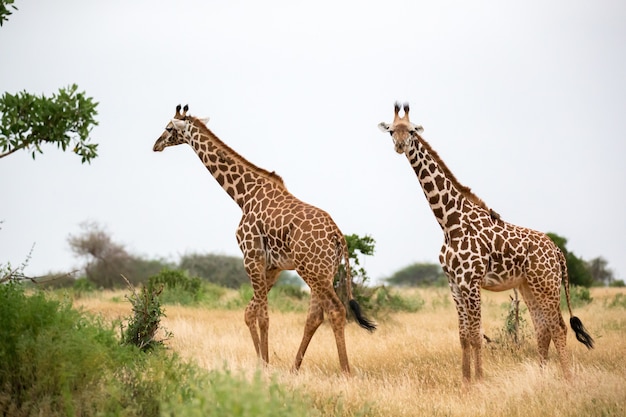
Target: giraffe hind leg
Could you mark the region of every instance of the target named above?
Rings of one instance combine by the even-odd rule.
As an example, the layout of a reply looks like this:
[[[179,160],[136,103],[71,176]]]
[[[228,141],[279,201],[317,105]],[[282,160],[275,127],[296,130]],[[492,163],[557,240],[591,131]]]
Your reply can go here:
[[[312,292],[311,299],[302,340],[298,350],[292,370],[294,371],[298,371],[301,365],[304,355],[313,336],[317,329],[321,324],[323,322],[324,316],[322,307],[317,297]]]
[[[259,333],[257,327],[257,321],[258,307],[253,298],[247,306],[245,310],[244,317],[245,322],[249,329],[255,350],[258,356],[261,358],[260,341]]]

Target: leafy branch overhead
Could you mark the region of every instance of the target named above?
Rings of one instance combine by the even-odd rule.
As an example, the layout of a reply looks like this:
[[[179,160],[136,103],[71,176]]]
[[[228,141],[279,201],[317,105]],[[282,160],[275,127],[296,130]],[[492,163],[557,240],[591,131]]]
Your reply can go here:
[[[17,7],[13,4],[15,0],[2,0],[4,1],[0,1],[0,26],[2,26],[4,21],[8,21],[8,15],[9,17],[12,13],[11,9],[16,10],[17,10]]]
[[[86,97],[84,92],[78,92],[78,86],[74,84],[66,88],[59,89],[58,93],[49,97],[33,95],[25,91],[15,94],[5,93],[0,99],[0,158],[5,157],[19,150],[24,149],[32,153],[33,160],[37,153],[43,153],[42,144],[54,144],[63,151],[70,149],[81,157],[81,163],[89,162],[97,156],[97,144],[89,143],[92,128],[99,123],[95,120],[97,103],[91,97]]]

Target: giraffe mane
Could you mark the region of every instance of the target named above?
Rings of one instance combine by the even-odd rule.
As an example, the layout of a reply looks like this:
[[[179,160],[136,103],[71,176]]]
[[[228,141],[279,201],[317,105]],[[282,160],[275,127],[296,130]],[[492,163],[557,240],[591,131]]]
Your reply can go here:
[[[486,204],[486,203],[472,192],[470,187],[465,186],[461,184],[447,166],[444,161],[440,158],[438,154],[422,136],[418,134],[417,136],[430,155],[444,172],[445,176],[452,182],[453,186],[461,192],[461,194],[478,206],[492,213],[492,211]]]
[[[204,123],[194,116],[187,116],[188,119],[197,126],[206,134],[210,136],[214,141],[218,143],[221,148],[228,152],[229,156],[233,157],[238,162],[242,164],[254,172],[286,189],[284,182],[281,176],[272,171],[271,172],[257,166],[252,163],[239,154],[215,135]]]

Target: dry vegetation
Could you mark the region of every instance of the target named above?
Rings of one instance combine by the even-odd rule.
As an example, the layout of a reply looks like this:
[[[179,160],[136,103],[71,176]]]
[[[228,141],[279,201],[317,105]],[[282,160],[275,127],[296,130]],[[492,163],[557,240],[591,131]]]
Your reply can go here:
[[[305,314],[272,312],[270,316],[270,366],[262,372],[287,386],[308,394],[322,415],[407,416],[591,416],[626,415],[626,358],[626,310],[623,299],[620,306],[610,308],[610,303],[626,290],[597,288],[591,290],[593,303],[574,309],[596,341],[596,349],[589,351],[574,339],[573,332],[568,332],[568,344],[574,366],[575,381],[567,382],[563,378],[552,346],[549,366],[543,370],[538,367],[533,336],[523,342],[520,348],[496,342],[486,345],[484,356],[485,380],[470,386],[462,385],[456,314],[448,291],[444,289],[417,290],[426,301],[425,307],[417,313],[398,313],[379,320],[379,329],[372,335],[353,324],[347,326],[346,335],[353,376],[347,379],[340,372],[333,335],[329,326],[323,324],[314,337],[298,374],[291,374],[290,369],[303,331]],[[243,321],[243,310],[232,311],[172,306],[166,306],[163,324],[175,336],[167,342],[172,350],[208,369],[227,369],[250,376],[261,367],[256,358],[248,330]],[[495,339],[499,338],[507,310],[509,293],[483,292],[483,324],[485,333]],[[122,294],[101,293],[96,296],[77,300],[75,304],[112,319],[130,315],[130,306]],[[533,329],[528,320],[527,331]]]

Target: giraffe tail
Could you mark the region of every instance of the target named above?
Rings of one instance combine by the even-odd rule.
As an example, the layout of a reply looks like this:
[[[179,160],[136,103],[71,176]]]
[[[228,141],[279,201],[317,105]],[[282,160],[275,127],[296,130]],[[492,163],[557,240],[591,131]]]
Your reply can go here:
[[[562,281],[564,285],[567,305],[570,316],[570,325],[576,336],[576,339],[590,349],[594,348],[594,340],[587,331],[579,318],[573,315],[571,305],[569,279],[565,257],[560,248],[557,248],[559,254],[559,258],[562,274]]]
[[[352,283],[351,270],[349,260],[349,253],[345,236],[341,235],[339,239],[342,253],[343,253],[346,275],[346,279],[345,283],[346,287],[346,291],[349,301],[349,307],[358,323],[361,327],[371,332],[372,332],[376,329],[376,325],[369,319],[364,316],[360,306],[353,296],[352,289]]]

